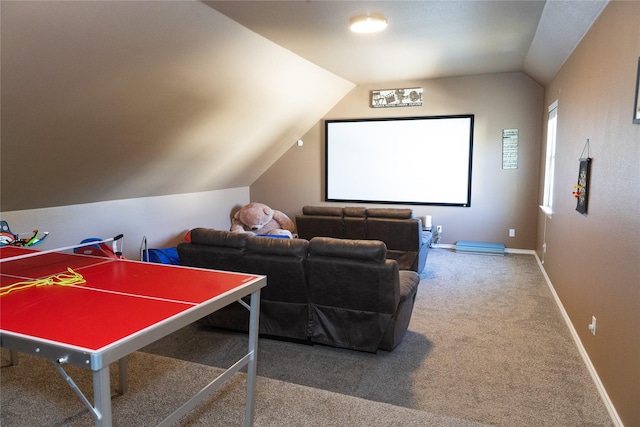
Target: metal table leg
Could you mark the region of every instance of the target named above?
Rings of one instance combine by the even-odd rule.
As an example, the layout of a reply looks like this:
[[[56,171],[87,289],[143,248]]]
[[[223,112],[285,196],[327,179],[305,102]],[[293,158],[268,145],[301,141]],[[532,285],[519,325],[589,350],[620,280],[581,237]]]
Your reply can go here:
[[[112,423],[111,401],[110,384],[110,376],[109,367],[108,365],[97,371],[93,371],[93,378],[94,400],[96,420],[96,427],[111,427]]]
[[[251,304],[249,330],[249,359],[247,367],[247,383],[246,398],[245,421],[245,426],[249,427],[253,425],[254,417],[255,395],[256,384],[257,366],[258,339],[259,327],[260,295],[260,290],[251,294]]]

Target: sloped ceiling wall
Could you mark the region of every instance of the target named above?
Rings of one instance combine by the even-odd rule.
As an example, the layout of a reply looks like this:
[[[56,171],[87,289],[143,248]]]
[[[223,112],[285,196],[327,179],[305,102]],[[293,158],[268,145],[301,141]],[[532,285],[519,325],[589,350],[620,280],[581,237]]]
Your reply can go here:
[[[249,186],[336,103],[355,86],[263,38],[199,2],[0,2],[1,7],[1,179],[0,210],[8,211]]]

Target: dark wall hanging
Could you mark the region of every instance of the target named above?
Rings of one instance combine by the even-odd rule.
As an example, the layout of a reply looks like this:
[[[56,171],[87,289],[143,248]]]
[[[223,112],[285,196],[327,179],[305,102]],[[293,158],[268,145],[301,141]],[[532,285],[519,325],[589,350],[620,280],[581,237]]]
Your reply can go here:
[[[590,167],[592,158],[581,158],[580,162],[578,180],[574,194],[577,200],[576,210],[582,214],[587,214],[588,199],[589,193]]]
[[[574,187],[573,195],[577,200],[576,210],[585,216],[587,213],[589,190],[590,174],[590,170],[592,158],[589,157],[590,153],[589,139],[587,139],[583,149],[582,156],[579,160],[580,165],[579,166],[578,182]],[[587,151],[587,157],[584,157],[585,151]]]

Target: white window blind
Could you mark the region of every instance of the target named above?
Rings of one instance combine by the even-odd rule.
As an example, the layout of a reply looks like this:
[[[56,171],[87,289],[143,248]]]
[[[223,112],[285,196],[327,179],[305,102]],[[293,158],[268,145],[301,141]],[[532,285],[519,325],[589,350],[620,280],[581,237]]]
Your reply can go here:
[[[546,158],[545,165],[544,186],[543,203],[541,207],[546,214],[551,215],[553,211],[553,192],[554,182],[555,160],[556,143],[557,123],[557,116],[558,102],[556,101],[549,106],[549,109],[547,135]]]

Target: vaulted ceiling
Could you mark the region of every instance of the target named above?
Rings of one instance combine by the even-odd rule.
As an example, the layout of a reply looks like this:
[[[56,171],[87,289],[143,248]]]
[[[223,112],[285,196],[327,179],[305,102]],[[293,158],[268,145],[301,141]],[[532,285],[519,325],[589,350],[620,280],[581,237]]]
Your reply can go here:
[[[419,79],[507,72],[524,72],[541,84],[548,83],[608,2],[606,1],[573,0],[527,1],[490,0],[364,1],[290,1],[204,1],[207,5],[281,46],[335,74],[357,84],[413,79]],[[383,32],[375,34],[354,34],[348,30],[351,17],[368,14],[382,15],[387,18],[388,26]]]
[[[1,63],[1,127],[0,210],[6,211],[249,186],[357,84],[465,75],[522,71],[541,84],[549,81],[607,2],[603,1],[532,1],[212,1],[115,2],[111,1],[0,1]],[[370,12],[383,13],[390,23],[384,32],[367,36],[351,34],[347,28],[350,16]]]

